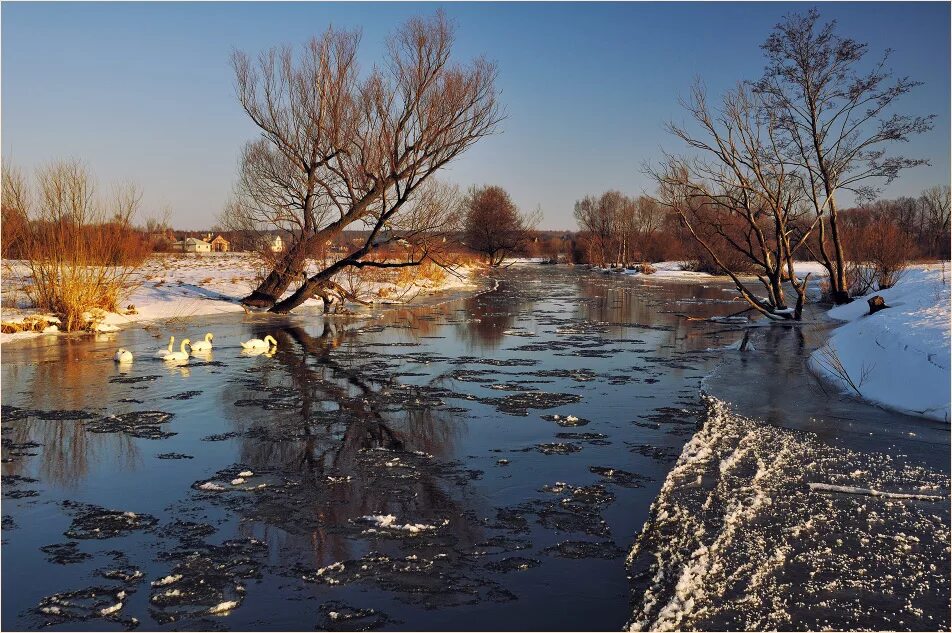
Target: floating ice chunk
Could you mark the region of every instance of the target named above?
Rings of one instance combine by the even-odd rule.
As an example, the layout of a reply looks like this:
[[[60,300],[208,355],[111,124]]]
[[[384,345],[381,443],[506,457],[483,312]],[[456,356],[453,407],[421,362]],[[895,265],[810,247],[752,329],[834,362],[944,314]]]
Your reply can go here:
[[[395,515],[390,514],[388,515],[369,515],[361,517],[361,520],[374,524],[380,528],[405,531],[413,534],[436,529],[436,526],[427,524],[419,523],[413,524],[409,523],[405,524],[399,524]],[[444,525],[449,521],[444,521]]]
[[[161,579],[151,582],[152,586],[165,586],[176,582],[182,579],[183,576],[180,574],[176,574],[172,575],[169,575]]]
[[[238,472],[238,477],[246,478],[251,477],[255,474],[250,470],[246,470],[239,473]]]
[[[238,606],[238,601],[224,601],[214,606],[209,609],[208,613],[214,615],[227,615],[230,611]]]
[[[123,605],[122,601],[116,604],[108,607],[102,608],[99,612],[101,616],[107,616],[117,612],[122,609]]]
[[[239,477],[234,479],[229,482],[233,485],[239,485],[243,483],[245,483],[245,479],[241,477]]]
[[[225,488],[213,482],[205,482],[198,487],[202,490],[213,491],[220,491],[225,490]]]

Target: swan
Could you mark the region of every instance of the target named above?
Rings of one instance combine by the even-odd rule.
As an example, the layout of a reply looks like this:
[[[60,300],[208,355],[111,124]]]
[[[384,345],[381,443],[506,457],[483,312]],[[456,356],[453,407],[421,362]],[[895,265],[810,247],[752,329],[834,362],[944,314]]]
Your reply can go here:
[[[160,348],[155,352],[155,356],[163,358],[168,355],[173,353],[173,345],[175,338],[174,336],[170,336],[169,343],[167,348]]]
[[[266,335],[263,340],[255,338],[251,339],[248,341],[239,343],[246,350],[269,350],[272,346],[277,349],[277,341],[270,335]]]
[[[116,353],[114,357],[114,361],[121,363],[127,363],[132,362],[133,356],[131,352],[121,347]]]
[[[175,352],[171,352],[164,356],[165,361],[179,362],[188,360],[189,356],[188,352],[185,351],[186,346],[190,346],[190,340],[186,338],[181,342],[180,351]]]
[[[205,334],[204,340],[197,341],[195,344],[190,344],[190,348],[192,352],[204,352],[211,351],[212,347],[212,340],[214,336],[211,332]]]

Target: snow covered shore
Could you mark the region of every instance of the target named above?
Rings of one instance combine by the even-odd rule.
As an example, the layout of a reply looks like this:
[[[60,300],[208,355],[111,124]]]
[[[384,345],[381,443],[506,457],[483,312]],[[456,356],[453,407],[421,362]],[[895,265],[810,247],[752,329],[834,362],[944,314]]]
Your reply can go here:
[[[813,370],[831,380],[843,390],[888,408],[917,416],[946,421],[950,419],[950,282],[949,263],[912,266],[893,288],[873,292],[882,296],[889,308],[868,316],[867,297],[858,298],[852,303],[831,309],[828,315],[846,323],[835,330],[827,344],[812,354],[810,361]]]
[[[593,271],[608,274],[619,274],[629,276],[663,280],[706,280],[721,278],[729,280],[728,275],[716,276],[709,273],[687,270],[687,262],[681,261],[664,261],[650,264],[655,271],[648,274],[622,268],[605,268],[597,266],[592,267]],[[812,275],[811,280],[828,275],[824,267],[816,262],[808,262],[804,261],[795,263],[797,274],[804,275],[808,273]]]
[[[173,318],[185,318],[244,311],[238,302],[257,285],[257,277],[265,272],[254,256],[242,253],[214,253],[210,254],[156,254],[137,271],[135,281],[138,285],[122,303],[125,309],[120,313],[106,313],[99,327],[108,330],[126,325]],[[403,284],[382,275],[379,279],[356,281],[349,287],[347,281],[340,281],[345,288],[356,292],[362,299],[380,303],[404,303],[422,294],[475,287],[475,266],[464,266],[456,270],[459,276],[447,273],[438,281],[422,278]],[[25,287],[29,271],[22,262],[5,261],[2,287],[3,305],[0,318],[4,323],[17,323],[38,313],[28,305]],[[0,343],[42,335],[38,332],[0,333]],[[310,299],[303,306],[321,308],[321,299]]]

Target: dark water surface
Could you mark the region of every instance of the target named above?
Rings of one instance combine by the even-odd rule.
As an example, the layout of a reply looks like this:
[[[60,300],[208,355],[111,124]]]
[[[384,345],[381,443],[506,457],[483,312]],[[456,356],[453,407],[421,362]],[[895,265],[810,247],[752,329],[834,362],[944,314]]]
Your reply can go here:
[[[364,630],[374,628],[425,630],[617,630],[632,620],[632,589],[626,555],[647,520],[655,525],[659,508],[703,514],[665,482],[684,446],[711,411],[699,394],[704,377],[733,362],[732,380],[715,373],[704,387],[778,427],[823,426],[800,401],[750,396],[769,388],[768,367],[724,349],[744,337],[743,326],[684,318],[731,314],[743,309],[726,286],[716,283],[653,283],[551,267],[526,267],[503,270],[497,289],[440,304],[326,319],[312,314],[285,318],[224,316],[103,336],[33,341],[4,346],[2,370],[3,434],[2,628],[82,630],[157,629]],[[172,334],[199,339],[207,330],[215,333],[214,353],[174,368],[150,356]],[[857,436],[868,437],[863,417],[873,411],[875,425],[894,429],[913,423],[840,398],[822,398]],[[908,459],[947,482],[947,471],[933,463],[948,450],[948,428],[934,427]],[[691,548],[659,526],[644,542],[641,553],[654,561],[678,558],[658,545]],[[238,341],[267,334],[280,342],[276,355],[242,356]],[[646,621],[666,622],[650,604],[638,605],[648,584],[636,578],[636,609]],[[127,371],[116,367],[111,356],[119,346],[132,350],[137,359]],[[673,573],[650,593],[668,601],[677,579]],[[698,623],[753,622],[725,617],[682,621]],[[794,374],[809,344],[790,361]]]

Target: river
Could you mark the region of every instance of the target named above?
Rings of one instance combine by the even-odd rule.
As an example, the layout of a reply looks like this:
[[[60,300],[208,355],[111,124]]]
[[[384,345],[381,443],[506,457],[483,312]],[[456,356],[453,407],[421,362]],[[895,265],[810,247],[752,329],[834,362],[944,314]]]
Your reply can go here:
[[[630,624],[638,628],[819,628],[847,622],[862,628],[948,628],[949,427],[885,412],[824,391],[803,368],[805,356],[825,337],[826,324],[762,328],[705,320],[744,308],[723,282],[652,282],[558,267],[526,266],[502,270],[496,286],[474,296],[448,297],[416,307],[371,310],[347,317],[236,315],[168,322],[106,335],[47,337],[4,346],[2,368],[3,436],[2,623],[4,629],[120,630],[130,628],[273,630],[617,630]],[[199,339],[207,330],[216,334],[213,353],[175,368],[151,356],[171,335]],[[859,486],[919,493],[919,500],[811,489],[810,483]],[[892,572],[895,582],[843,586],[855,571],[845,566],[865,551],[877,561],[856,563],[877,579]],[[238,341],[270,334],[279,342],[274,355],[243,356]],[[128,369],[112,362],[117,347],[129,348],[137,358]],[[746,335],[756,350],[735,349]]]

